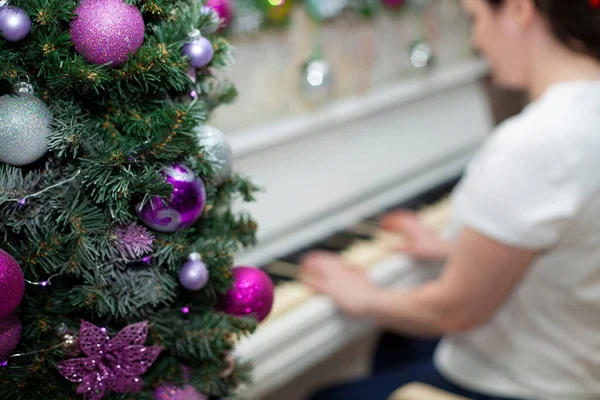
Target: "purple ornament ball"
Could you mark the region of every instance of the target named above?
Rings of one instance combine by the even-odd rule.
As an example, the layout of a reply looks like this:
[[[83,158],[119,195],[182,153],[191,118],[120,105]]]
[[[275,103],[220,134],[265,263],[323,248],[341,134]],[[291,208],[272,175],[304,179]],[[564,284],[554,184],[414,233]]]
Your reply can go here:
[[[183,49],[183,54],[190,58],[189,62],[192,67],[196,68],[200,68],[205,66],[209,64],[212,59],[214,54],[214,50],[212,44],[209,40],[204,37],[201,37],[186,44]]]
[[[135,206],[136,213],[142,222],[152,229],[165,233],[172,233],[190,227],[199,218],[203,211],[206,201],[206,192],[204,184],[201,179],[194,174],[190,169],[181,164],[175,164],[165,168],[160,173],[165,177],[166,181],[172,185],[173,190],[171,199],[164,202],[160,197],[154,197],[143,205],[139,204]]]
[[[237,316],[248,316],[256,318],[259,322],[264,320],[270,312],[273,304],[274,294],[274,286],[272,281],[268,275],[261,269],[247,266],[239,266],[232,269],[233,279],[233,287],[224,295],[220,297],[218,306],[217,308],[229,314]]]
[[[223,21],[222,27],[225,27],[229,25],[233,19],[234,11],[233,0],[207,0],[206,5],[214,10]]]
[[[156,389],[153,393],[153,398],[156,400],[207,400],[206,396],[196,390],[190,385],[185,385],[182,389],[172,384],[163,384]]]
[[[25,285],[23,272],[15,259],[5,251],[0,249],[0,319],[4,319],[14,312],[22,300]]]
[[[83,0],[75,10],[76,17],[71,24],[70,30],[71,38],[77,52],[88,62],[99,65],[109,63],[113,67],[120,65],[127,60],[130,54],[135,54],[143,44],[145,26],[141,13],[135,6],[126,4],[121,0]]]
[[[7,318],[0,320],[0,362],[6,361],[16,348],[20,340],[22,327],[20,321],[15,315],[12,315]]]
[[[193,291],[197,291],[205,287],[209,279],[209,273],[207,267],[202,261],[199,254],[193,253],[189,258],[187,262],[181,267],[179,274],[179,280],[182,286],[187,289]]]
[[[24,10],[16,7],[4,6],[0,6],[0,33],[8,42],[16,42],[25,38],[29,33],[31,29],[31,20]]]

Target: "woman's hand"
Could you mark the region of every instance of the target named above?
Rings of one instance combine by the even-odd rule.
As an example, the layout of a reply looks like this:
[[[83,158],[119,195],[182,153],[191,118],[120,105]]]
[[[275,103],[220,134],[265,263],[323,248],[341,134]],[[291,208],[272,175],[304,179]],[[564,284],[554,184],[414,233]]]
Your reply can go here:
[[[364,316],[378,288],[370,282],[365,271],[346,265],[338,254],[326,252],[313,252],[306,255],[303,259],[299,276],[300,281],[312,288],[318,292],[327,295],[334,300],[343,311],[354,316]]]
[[[526,273],[536,253],[504,244],[468,228],[464,228],[458,237],[451,257],[439,277],[420,286],[409,289],[378,288],[369,282],[364,271],[347,266],[338,255],[324,252],[309,253],[301,264],[299,279],[319,292],[329,295],[343,310],[353,315],[367,317],[382,327],[407,335],[435,337],[462,332],[486,323],[503,303]]]
[[[423,225],[416,213],[410,211],[398,210],[390,213],[383,217],[381,221],[381,227],[388,230],[400,233],[406,238],[403,241],[399,242],[395,249],[419,260],[434,261],[444,261],[449,257],[452,245],[447,241],[443,239],[433,230]]]

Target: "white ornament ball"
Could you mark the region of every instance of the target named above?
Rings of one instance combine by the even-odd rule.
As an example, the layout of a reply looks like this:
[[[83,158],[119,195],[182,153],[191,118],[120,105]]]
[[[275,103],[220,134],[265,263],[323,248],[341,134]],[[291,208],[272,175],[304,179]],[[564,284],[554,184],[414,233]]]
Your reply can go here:
[[[195,131],[197,135],[198,142],[208,154],[208,160],[213,164],[214,172],[213,181],[219,186],[231,178],[233,171],[234,154],[225,134],[215,127],[211,125],[202,125],[197,127]]]
[[[333,90],[334,80],[333,71],[328,61],[322,58],[317,58],[306,62],[303,66],[301,73],[301,87],[305,96],[312,101],[326,101],[331,95]]]
[[[409,59],[412,66],[416,68],[420,68],[431,67],[434,61],[434,55],[433,50],[427,42],[423,41],[417,41],[410,47],[409,52]]]

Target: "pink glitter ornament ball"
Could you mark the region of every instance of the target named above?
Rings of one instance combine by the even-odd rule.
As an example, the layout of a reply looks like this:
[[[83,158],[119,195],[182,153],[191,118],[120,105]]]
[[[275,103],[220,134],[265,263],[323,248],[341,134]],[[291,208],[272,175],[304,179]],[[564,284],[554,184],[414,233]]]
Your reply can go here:
[[[83,0],[75,10],[76,18],[71,22],[70,34],[76,50],[84,59],[91,63],[99,65],[109,63],[112,67],[120,65],[127,60],[130,54],[135,54],[143,44],[145,27],[141,12],[134,6],[125,4],[122,0]]]
[[[0,362],[6,361],[16,348],[20,340],[22,327],[20,321],[16,316],[13,315],[0,321]]]
[[[23,272],[15,259],[5,251],[0,249],[0,320],[9,316],[17,308],[21,301],[24,293],[24,287],[25,285]]]
[[[274,294],[274,288],[273,283],[270,278],[262,269],[244,266],[233,268],[232,272],[234,281],[233,286],[228,292],[219,299],[218,309],[235,316],[247,316],[256,318],[258,321],[262,321],[267,317],[271,310],[273,304]]]
[[[228,26],[231,22],[233,20],[234,12],[233,0],[207,0],[206,5],[214,10],[220,18],[224,20],[221,27],[223,28]]]

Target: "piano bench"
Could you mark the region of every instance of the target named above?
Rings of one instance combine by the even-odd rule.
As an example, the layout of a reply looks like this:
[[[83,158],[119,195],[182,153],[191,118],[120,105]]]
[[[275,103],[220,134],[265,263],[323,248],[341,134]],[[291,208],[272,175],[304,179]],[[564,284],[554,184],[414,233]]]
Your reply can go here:
[[[469,400],[469,399],[435,388],[425,384],[415,382],[403,386],[395,391],[387,400]]]

